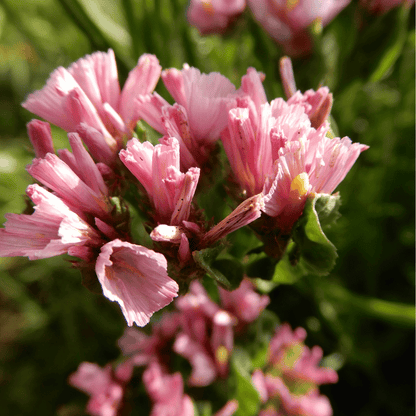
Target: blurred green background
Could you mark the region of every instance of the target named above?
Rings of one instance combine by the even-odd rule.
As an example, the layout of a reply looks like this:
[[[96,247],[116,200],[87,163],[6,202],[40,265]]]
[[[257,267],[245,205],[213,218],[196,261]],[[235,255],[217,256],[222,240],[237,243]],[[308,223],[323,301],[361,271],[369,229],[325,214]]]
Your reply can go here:
[[[333,272],[327,277],[302,279],[293,286],[281,285],[272,292],[270,309],[274,310],[281,320],[308,329],[308,345],[320,345],[339,369],[340,383],[320,389],[331,400],[335,416],[414,415],[414,221],[415,33],[414,10],[395,9],[382,17],[370,16],[353,1],[323,32],[316,45],[315,53],[307,58],[292,60],[299,90],[317,88],[320,83],[329,86],[334,95],[333,115],[341,135],[370,146],[338,188],[342,196],[341,219],[327,234],[338,249],[339,259]],[[141,54],[147,52],[156,54],[163,67],[181,67],[185,61],[205,72],[218,71],[230,78],[237,86],[247,67],[252,66],[266,74],[265,87],[269,100],[282,95],[277,59],[283,54],[246,12],[225,37],[215,35],[202,37],[185,22],[186,0],[25,0],[24,6],[13,0],[0,0],[0,217],[9,212],[21,213],[25,206],[24,192],[31,179],[24,169],[33,157],[24,125],[33,117],[19,105],[29,93],[44,86],[50,72],[59,65],[66,66],[89,52],[113,48],[116,54],[121,85]],[[93,361],[103,365],[119,356],[116,341],[126,326],[118,305],[91,293],[82,286],[79,273],[71,268],[67,259],[62,257],[31,262],[23,258],[0,258],[0,399],[2,415],[81,415],[88,397],[67,385],[67,378],[82,361]],[[55,148],[67,147],[66,134],[54,127]],[[160,84],[157,90],[167,98],[165,88]]]

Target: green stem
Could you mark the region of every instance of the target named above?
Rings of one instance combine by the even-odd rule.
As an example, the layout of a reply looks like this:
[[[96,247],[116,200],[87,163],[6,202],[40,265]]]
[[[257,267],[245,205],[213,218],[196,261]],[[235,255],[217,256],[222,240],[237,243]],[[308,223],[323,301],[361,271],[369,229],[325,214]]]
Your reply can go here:
[[[330,299],[334,301],[343,303],[353,308],[364,315],[385,321],[405,326],[414,327],[415,323],[415,307],[410,305],[362,296],[354,294],[337,284],[330,283],[322,286],[324,292],[325,298]]]

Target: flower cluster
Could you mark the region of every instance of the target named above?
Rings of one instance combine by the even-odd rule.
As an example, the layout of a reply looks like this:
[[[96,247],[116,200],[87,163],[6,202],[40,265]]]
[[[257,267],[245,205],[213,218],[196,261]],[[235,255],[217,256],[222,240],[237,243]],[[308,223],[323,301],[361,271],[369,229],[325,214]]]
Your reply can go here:
[[[264,244],[264,252],[280,260],[285,248],[276,236],[283,235],[288,240],[294,225],[301,215],[307,199],[318,193],[332,194],[366,146],[351,142],[348,138],[330,138],[327,119],[332,103],[332,96],[326,87],[301,93],[297,91],[289,59],[282,60],[282,76],[288,101],[278,98],[268,103],[262,84],[264,75],[249,67],[238,89],[225,77],[218,73],[205,74],[185,64],[182,70],[172,68],[162,71],[156,57],[143,54],[120,92],[113,51],[106,53],[98,52],[79,60],[67,69],[59,68],[53,72],[45,87],[29,96],[23,106],[66,130],[72,151],[64,149],[55,152],[49,124],[38,120],[29,122],[28,131],[36,157],[27,170],[38,183],[28,187],[27,194],[34,204],[33,214],[9,214],[4,229],[0,230],[0,256],[26,256],[30,259],[46,258],[66,253],[76,258],[72,263],[82,271],[95,271],[104,295],[119,304],[128,324],[147,325],[153,313],[167,305],[180,293],[186,292],[191,282],[212,271],[204,256],[218,255],[224,245],[219,241],[232,232],[249,224]],[[221,140],[234,177],[227,187],[239,205],[215,226],[208,222],[198,202],[198,196],[213,180],[211,173],[220,161],[218,147]],[[229,353],[233,341],[227,336],[233,323],[229,315],[202,308],[198,315],[215,323],[212,335],[225,337],[222,346],[225,355]],[[134,240],[130,224],[130,209],[127,201],[138,208],[148,220],[145,225],[153,242],[150,248]],[[135,138],[134,126],[138,119],[142,119],[164,136],[155,144]],[[201,350],[201,356],[212,363],[212,377],[225,372],[217,356],[218,343],[214,351]],[[186,357],[198,336],[188,331],[183,333],[176,346]],[[172,105],[154,91],[159,75],[176,102]],[[190,307],[184,297],[178,302],[184,314]],[[137,192],[132,200],[128,194],[135,185]],[[205,340],[212,348],[216,341]]]
[[[124,404],[124,394],[133,373],[134,368],[145,367],[142,377],[147,393],[153,404],[152,415],[194,416],[193,400],[184,392],[184,382],[181,373],[170,374],[172,357],[171,350],[184,357],[191,364],[192,370],[186,384],[191,387],[206,387],[219,378],[224,379],[228,376],[230,358],[233,350],[234,337],[243,334],[249,323],[257,319],[269,302],[268,296],[258,294],[250,280],[245,279],[238,290],[231,292],[220,289],[221,307],[211,300],[201,283],[194,281],[191,285],[189,293],[175,301],[176,310],[172,312],[164,312],[159,322],[155,322],[151,327],[152,331],[150,335],[133,328],[128,328],[118,342],[123,354],[123,362],[113,369],[109,364],[103,369],[93,363],[82,363],[74,374],[69,377],[70,384],[85,392],[91,396],[87,406],[87,412],[95,416],[116,416]],[[237,400],[230,400],[213,416],[232,416],[238,407]]]
[[[312,45],[312,40],[309,32],[314,25],[324,27],[349,4],[351,0],[328,0],[324,1],[304,0],[247,0],[248,5],[255,18],[274,40],[279,43],[287,54],[294,56],[310,52]],[[198,28],[201,34],[220,33],[226,29],[244,9],[246,4],[245,0],[191,0],[187,15],[189,23]]]
[[[220,289],[220,306],[211,300],[203,286],[198,282],[193,282],[187,295],[175,301],[176,311],[163,313],[160,321],[153,323],[150,335],[133,328],[128,328],[118,342],[123,354],[123,361],[114,368],[109,364],[103,369],[92,363],[82,363],[69,380],[70,384],[91,395],[86,412],[96,416],[115,416],[125,404],[125,391],[129,386],[134,368],[144,367],[142,380],[152,403],[152,415],[195,415],[191,397],[184,392],[185,388],[206,387],[220,379],[227,379],[234,342],[247,342],[247,333],[250,323],[258,319],[270,300],[268,296],[256,293],[251,281],[246,278],[237,290],[230,292]],[[259,415],[316,416],[332,416],[332,410],[327,397],[319,394],[319,385],[338,382],[338,375],[333,369],[318,367],[323,354],[322,349],[317,346],[310,349],[303,344],[307,333],[302,327],[292,331],[287,323],[278,327],[270,342],[264,367],[254,369],[250,380],[260,396],[261,409]],[[170,374],[173,358],[172,351],[190,361],[191,373],[188,379],[184,381],[180,372]],[[238,408],[239,402],[233,397],[213,416],[231,416]]]
[[[289,324],[283,324],[276,331],[269,345],[267,363],[265,369],[258,369],[253,372],[252,381],[260,394],[264,409],[260,412],[259,416],[285,415],[290,416],[308,415],[313,416],[332,416],[332,409],[327,396],[320,395],[318,386],[322,384],[334,383],[338,382],[338,375],[333,369],[319,367],[318,365],[323,355],[323,350],[318,346],[314,346],[311,350],[302,343],[306,337],[306,332],[302,327],[292,331]]]
[[[285,53],[291,56],[298,56],[310,53],[313,46],[313,33],[319,34],[325,26],[331,22],[342,10],[350,4],[351,0],[246,0],[208,0],[191,0],[187,13],[188,23],[196,27],[202,35],[214,33],[223,33],[233,24],[246,8],[246,3],[254,18],[270,36],[277,43],[282,47]],[[398,6],[410,8],[414,5],[414,0],[360,0],[360,5],[373,14],[383,14]]]

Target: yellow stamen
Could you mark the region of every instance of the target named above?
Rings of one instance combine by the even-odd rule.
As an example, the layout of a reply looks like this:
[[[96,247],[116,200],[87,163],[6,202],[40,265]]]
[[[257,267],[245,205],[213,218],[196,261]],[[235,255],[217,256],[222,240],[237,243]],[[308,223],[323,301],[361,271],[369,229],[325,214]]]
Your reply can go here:
[[[309,178],[307,173],[303,172],[295,177],[291,183],[290,190],[293,191],[297,191],[299,195],[300,196],[304,196],[308,193],[309,187]]]
[[[203,0],[202,2],[202,6],[204,10],[207,14],[214,15],[215,11],[212,5],[211,0]]]
[[[216,359],[219,364],[226,364],[228,361],[228,351],[225,346],[220,346],[216,351]]]
[[[286,5],[286,7],[287,11],[291,11],[292,10],[296,7],[299,2],[299,0],[287,0]]]

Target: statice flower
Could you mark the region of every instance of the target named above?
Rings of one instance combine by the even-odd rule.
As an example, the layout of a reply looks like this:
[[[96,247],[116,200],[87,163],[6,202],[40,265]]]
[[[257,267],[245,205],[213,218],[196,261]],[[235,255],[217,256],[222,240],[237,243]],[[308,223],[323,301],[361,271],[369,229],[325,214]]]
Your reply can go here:
[[[157,223],[176,225],[188,220],[191,208],[191,204],[199,179],[200,169],[195,167],[189,168],[185,174],[180,171],[180,146],[178,140],[172,137],[164,137],[159,145],[154,146],[149,142],[140,143],[137,139],[133,139],[127,143],[127,149],[120,152],[120,158],[126,166],[135,176],[144,187],[151,201],[155,211],[154,218]]]
[[[181,312],[181,330],[177,336],[173,347],[174,351],[188,359],[192,367],[192,372],[188,381],[189,385],[196,386],[206,386],[210,384],[218,377],[225,378],[228,374],[228,362],[233,346],[233,327],[237,323],[236,318],[221,308],[211,300],[202,285],[195,280],[191,285],[189,293],[177,300],[176,306]]]
[[[244,11],[246,4],[246,0],[191,0],[189,6],[187,13],[187,17],[190,24],[198,29],[201,34],[218,33],[224,32],[233,20]]]
[[[148,323],[152,314],[169,304],[178,295],[179,285],[167,275],[167,262],[165,257],[161,254],[141,246],[118,240],[113,240],[102,247],[96,263],[96,273],[103,289],[103,294],[111,300],[118,302],[129,326],[135,323],[139,326],[143,326]]]
[[[80,59],[67,68],[59,67],[51,75],[45,87],[29,95],[22,105],[28,110],[63,129],[68,132],[78,131],[82,136],[92,155],[98,160],[104,162],[102,153],[110,153],[115,158],[123,143],[123,137],[130,137],[137,121],[135,106],[136,96],[150,94],[154,89],[160,76],[161,68],[155,56],[147,54],[141,56],[136,67],[131,71],[122,90],[120,90],[114,53],[111,49],[106,53],[98,52]]]
[[[133,327],[127,328],[118,342],[120,348],[124,355],[130,357],[133,364],[137,366],[148,365],[151,361],[156,359],[162,366],[169,367],[173,340],[179,329],[180,323],[180,312],[177,311],[173,312],[164,312],[160,320],[152,322],[151,329],[151,334],[149,335]]]
[[[349,138],[328,138],[329,124],[324,121],[317,130],[311,126],[311,120],[306,111],[313,106],[308,102],[308,97],[317,98],[319,92],[291,97],[290,103],[278,98],[269,103],[260,104],[264,100],[253,100],[249,97],[239,101],[242,106],[230,110],[228,129],[222,133],[223,144],[236,180],[239,184],[244,195],[248,196],[260,193],[264,195],[264,207],[262,211],[270,217],[276,218],[274,226],[288,234],[301,214],[307,198],[317,193],[332,193],[351,168],[361,152],[369,147],[357,143],[353,144]],[[262,89],[261,82],[258,88]]]
[[[6,214],[7,221],[4,229],[1,229],[0,256],[27,256],[31,259],[45,258],[66,253],[82,260],[74,263],[75,267],[94,269],[106,297],[119,303],[128,324],[146,325],[154,312],[169,304],[178,293],[179,288],[176,282],[167,275],[167,261],[163,255],[141,246],[123,240],[130,240],[129,232],[120,227],[123,221],[123,213],[117,213],[111,201],[111,195],[99,168],[83,145],[78,133],[69,133],[68,138],[72,148],[72,153],[65,149],[59,152],[60,156],[49,152],[40,158],[36,158],[27,170],[36,179],[50,191],[36,184],[28,187],[27,193],[35,205],[33,214]],[[37,134],[36,143],[40,143],[36,151],[40,156],[47,150],[53,150],[49,136],[49,129],[41,122],[31,122],[29,128]]]
[[[166,87],[176,102],[172,107],[164,99],[155,93],[151,96],[141,96],[136,99],[139,103],[137,115],[148,123],[160,133],[174,137],[179,141],[181,152],[181,167],[185,170],[193,166],[203,166],[207,161],[214,144],[219,139],[221,131],[227,126],[227,110],[235,105],[235,86],[224,76],[215,72],[203,75],[198,69],[185,65],[182,70],[171,68],[162,72],[162,79]]]
[[[273,39],[281,45],[286,53],[293,56],[308,53],[311,49],[312,45],[312,41],[308,31],[313,24],[318,24],[322,27],[326,26],[335,16],[349,4],[351,0],[295,0],[291,1],[283,0],[248,0],[248,4],[255,18],[270,35]]]
[[[301,327],[293,331],[288,324],[283,324],[277,330],[270,343],[266,367],[262,370],[256,369],[252,376],[252,381],[259,392],[261,400],[264,405],[261,415],[314,416],[332,416],[332,409],[327,397],[319,394],[319,385],[338,382],[338,376],[336,372],[329,368],[323,368],[318,366],[323,354],[322,349],[317,346],[310,349],[303,344],[306,337],[306,331]]]
[[[132,377],[132,366],[127,363],[123,363],[113,370],[110,364],[103,368],[95,364],[87,362],[81,363],[76,372],[69,377],[69,384],[81,390],[91,396],[86,409],[87,413],[93,416],[117,416],[122,407],[124,395],[125,387]]]
[[[225,290],[219,287],[219,291],[220,295],[222,308],[236,317],[238,321],[236,328],[236,332],[240,331],[249,324],[255,321],[270,302],[270,298],[266,295],[259,295],[254,289],[254,285],[248,278],[244,278],[239,287],[232,291]]]
[[[311,126],[317,129],[326,121],[331,111],[333,99],[328,87],[321,87],[316,91],[310,89],[303,93],[297,90],[292,65],[290,57],[283,57],[280,61],[280,73],[284,89],[288,104],[301,104],[304,108],[305,112],[311,121]]]
[[[157,361],[153,361],[146,370],[143,375],[143,381],[146,389],[153,403],[153,407],[150,416],[194,416],[194,409],[192,401],[190,397],[184,393],[184,388],[182,376],[179,372],[172,375],[165,374]]]
[[[31,260],[51,257],[63,254],[76,252],[78,247],[88,247],[100,246],[104,242],[100,233],[91,226],[58,197],[38,185],[29,185],[26,192],[35,205],[33,214],[6,214],[5,228],[0,229],[0,257],[26,256]]]

